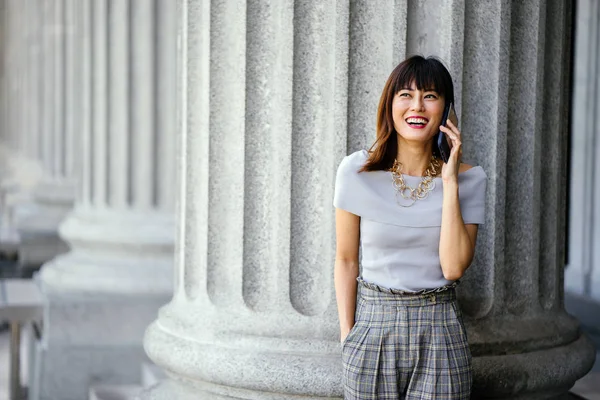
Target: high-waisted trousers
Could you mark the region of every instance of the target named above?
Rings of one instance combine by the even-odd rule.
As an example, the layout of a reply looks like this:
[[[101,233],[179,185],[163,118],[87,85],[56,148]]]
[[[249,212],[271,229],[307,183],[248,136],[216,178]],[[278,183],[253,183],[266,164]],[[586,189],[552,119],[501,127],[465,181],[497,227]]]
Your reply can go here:
[[[422,294],[399,294],[395,291],[363,281],[359,277],[359,292],[354,326],[342,344],[342,355],[344,396],[345,400],[424,399],[447,400],[469,399],[472,385],[472,372],[471,357],[461,313],[457,303],[454,286],[441,291]]]

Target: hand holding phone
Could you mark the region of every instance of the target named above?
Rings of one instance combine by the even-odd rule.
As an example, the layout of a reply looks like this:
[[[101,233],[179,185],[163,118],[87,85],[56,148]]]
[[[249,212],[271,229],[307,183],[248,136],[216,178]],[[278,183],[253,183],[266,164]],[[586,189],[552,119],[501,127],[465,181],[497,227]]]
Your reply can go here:
[[[445,135],[446,134],[439,129],[436,141],[439,153],[444,163],[448,163],[451,148]],[[449,119],[456,125],[458,125],[458,120],[455,112],[454,107],[452,102],[448,102],[445,107],[442,118],[441,125],[445,127],[448,119]]]

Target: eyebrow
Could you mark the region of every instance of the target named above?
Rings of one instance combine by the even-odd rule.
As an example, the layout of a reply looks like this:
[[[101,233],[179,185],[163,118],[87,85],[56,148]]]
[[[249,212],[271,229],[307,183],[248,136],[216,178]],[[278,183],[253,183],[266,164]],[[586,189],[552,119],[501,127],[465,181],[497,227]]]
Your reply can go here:
[[[415,89],[411,87],[402,87],[404,88],[400,88],[400,90],[415,91]],[[433,92],[438,93],[438,91],[434,89],[425,89],[421,91],[428,92]]]

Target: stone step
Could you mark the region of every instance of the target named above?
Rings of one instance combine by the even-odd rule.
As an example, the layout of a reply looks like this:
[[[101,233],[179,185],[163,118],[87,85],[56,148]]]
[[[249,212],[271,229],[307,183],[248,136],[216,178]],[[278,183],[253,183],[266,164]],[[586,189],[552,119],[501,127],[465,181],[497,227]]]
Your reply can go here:
[[[89,400],[133,400],[139,394],[143,387],[139,385],[95,385],[90,388],[89,396]]]
[[[142,372],[141,381],[143,387],[149,387],[154,385],[166,378],[165,372],[159,367],[154,364],[150,363],[142,363]]]

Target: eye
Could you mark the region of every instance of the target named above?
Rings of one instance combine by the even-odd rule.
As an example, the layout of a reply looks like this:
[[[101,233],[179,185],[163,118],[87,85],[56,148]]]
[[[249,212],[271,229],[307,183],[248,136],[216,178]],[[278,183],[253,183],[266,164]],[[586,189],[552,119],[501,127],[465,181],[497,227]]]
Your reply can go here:
[[[407,92],[401,92],[403,93],[399,93],[399,97],[408,97],[411,95]]]
[[[435,99],[439,98],[434,94],[427,94],[425,97],[426,98]]]

